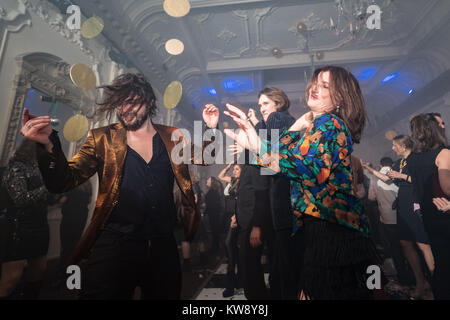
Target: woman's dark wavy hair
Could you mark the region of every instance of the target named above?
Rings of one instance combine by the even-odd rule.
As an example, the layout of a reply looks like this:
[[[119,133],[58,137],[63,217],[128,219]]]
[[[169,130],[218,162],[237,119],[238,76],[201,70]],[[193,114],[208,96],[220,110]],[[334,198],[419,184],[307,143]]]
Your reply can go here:
[[[22,142],[20,144],[17,148],[12,156],[9,161],[10,164],[14,162],[31,163],[37,162],[36,157],[36,142],[23,138]]]
[[[332,113],[342,119],[350,131],[352,140],[355,143],[359,143],[361,138],[362,132],[366,122],[365,102],[358,81],[354,75],[344,68],[336,66],[326,66],[315,70],[312,78],[307,85],[305,92],[305,101],[308,102],[309,96],[309,92],[312,86],[318,82],[319,73],[330,71],[330,94],[333,104],[340,107],[339,111],[335,109]]]
[[[266,96],[270,99],[275,102],[277,110],[278,111],[283,111],[288,110],[290,106],[290,102],[288,97],[284,91],[278,88],[274,87],[267,87],[258,93],[258,101],[262,94]]]
[[[116,109],[116,108],[129,102],[133,102],[133,105],[142,105],[146,106],[150,117],[154,116],[157,110],[156,103],[156,97],[151,85],[147,80],[144,75],[140,74],[127,73],[117,76],[110,85],[104,85],[97,88],[98,89],[104,89],[104,96],[101,101],[96,103],[99,107],[95,113],[100,114],[106,113],[110,117]]]
[[[447,149],[448,143],[447,139],[443,133],[442,129],[435,118],[432,114],[420,114],[413,117],[410,121],[410,126],[412,134],[415,144],[413,151],[417,153],[422,153],[434,149],[442,147]]]

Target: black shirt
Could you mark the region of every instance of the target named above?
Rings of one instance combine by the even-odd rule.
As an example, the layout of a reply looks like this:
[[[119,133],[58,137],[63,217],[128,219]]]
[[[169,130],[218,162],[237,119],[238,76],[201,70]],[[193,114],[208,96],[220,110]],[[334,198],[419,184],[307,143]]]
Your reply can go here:
[[[153,138],[153,156],[148,164],[136,151],[127,145],[127,153],[124,165],[123,179],[120,188],[118,203],[114,208],[108,221],[105,226],[105,229],[123,233],[130,237],[138,239],[147,240],[157,237],[168,237],[172,235],[173,229],[176,219],[176,211],[174,203],[173,194],[174,174],[171,166],[170,159],[164,144],[158,133]]]

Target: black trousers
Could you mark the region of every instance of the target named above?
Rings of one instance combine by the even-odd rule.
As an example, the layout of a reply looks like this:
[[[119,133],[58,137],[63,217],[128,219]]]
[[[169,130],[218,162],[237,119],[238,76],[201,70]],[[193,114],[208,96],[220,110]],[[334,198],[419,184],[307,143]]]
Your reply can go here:
[[[271,264],[271,271],[270,275],[271,279],[271,298],[277,300],[296,300],[298,291],[298,270],[296,270],[294,262],[294,245],[295,245],[293,237],[291,236],[292,232],[290,229],[284,229],[275,231],[275,238],[273,252],[273,260]]]
[[[225,240],[225,244],[228,261],[227,270],[227,281],[226,283],[227,289],[233,289],[239,287],[239,278],[241,270],[240,269],[238,250],[238,239],[239,229],[238,227],[232,228],[230,226]],[[235,273],[236,265],[238,268],[238,274]]]
[[[141,287],[142,299],[161,300],[180,300],[181,288],[181,270],[177,246],[174,237],[153,239],[149,241],[138,241],[127,237],[122,234],[104,230],[99,237],[93,248],[90,256],[82,272],[81,292],[80,299],[85,300],[111,300],[118,299],[122,300],[131,299],[136,287]]]
[[[61,244],[60,263],[62,269],[67,259],[72,251],[76,246],[82,235],[86,222],[89,213],[88,208],[77,208],[74,210],[66,210],[62,211],[62,218],[60,226],[60,238]]]
[[[270,298],[269,293],[265,285],[264,272],[261,262],[261,258],[263,251],[264,245],[261,245],[255,248],[251,247],[250,242],[250,237],[251,229],[249,230],[240,230],[238,238],[240,268],[241,267],[240,272],[242,279],[245,297],[249,300],[265,300]]]

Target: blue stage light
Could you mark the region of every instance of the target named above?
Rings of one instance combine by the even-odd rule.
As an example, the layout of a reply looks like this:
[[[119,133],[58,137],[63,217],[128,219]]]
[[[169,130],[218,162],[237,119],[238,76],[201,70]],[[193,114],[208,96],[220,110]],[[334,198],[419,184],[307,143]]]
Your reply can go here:
[[[217,92],[215,88],[208,88],[206,89],[209,94],[215,96],[217,96]]]
[[[227,78],[223,80],[222,85],[223,89],[227,90],[228,91],[251,91],[254,89],[254,85],[253,78],[251,77],[235,77],[231,78]]]
[[[377,72],[377,68],[375,67],[369,67],[354,72],[356,77],[359,81],[366,80],[367,80],[373,77]]]
[[[392,73],[394,74],[390,74],[385,77],[382,81],[381,83],[386,83],[398,77],[399,74],[397,73]]]

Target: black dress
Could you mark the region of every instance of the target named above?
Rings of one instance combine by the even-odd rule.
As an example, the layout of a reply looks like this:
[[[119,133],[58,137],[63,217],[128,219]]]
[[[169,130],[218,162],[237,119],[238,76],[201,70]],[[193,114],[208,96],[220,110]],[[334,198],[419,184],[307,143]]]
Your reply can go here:
[[[414,211],[414,205],[413,188],[412,184],[402,179],[395,179],[394,182],[399,188],[398,194],[397,211],[397,219],[399,239],[427,244],[429,244],[429,239],[424,227],[421,216]],[[393,170],[410,176],[409,163],[411,155],[404,160],[398,160],[393,166]]]
[[[4,262],[34,258],[46,255],[48,251],[49,243],[49,227],[47,219],[47,204],[48,192],[45,187],[39,170],[37,164],[31,163],[25,163],[16,161],[9,164],[4,177],[4,182],[14,207],[12,212],[8,211],[8,237]]]
[[[440,188],[438,177],[438,169],[435,164],[436,157],[442,149],[435,149],[419,154],[412,154],[410,162],[411,170],[411,175],[414,187],[414,194],[420,205],[423,216],[424,224],[430,238],[430,242],[435,262],[435,268],[431,283],[435,299],[442,300],[450,300],[450,213],[439,212],[431,200],[435,197],[446,197]]]
[[[211,230],[214,236],[220,234],[223,229],[221,226],[222,218],[222,198],[218,191],[214,190],[215,189],[210,188],[206,194],[205,199],[205,215],[208,216]]]

